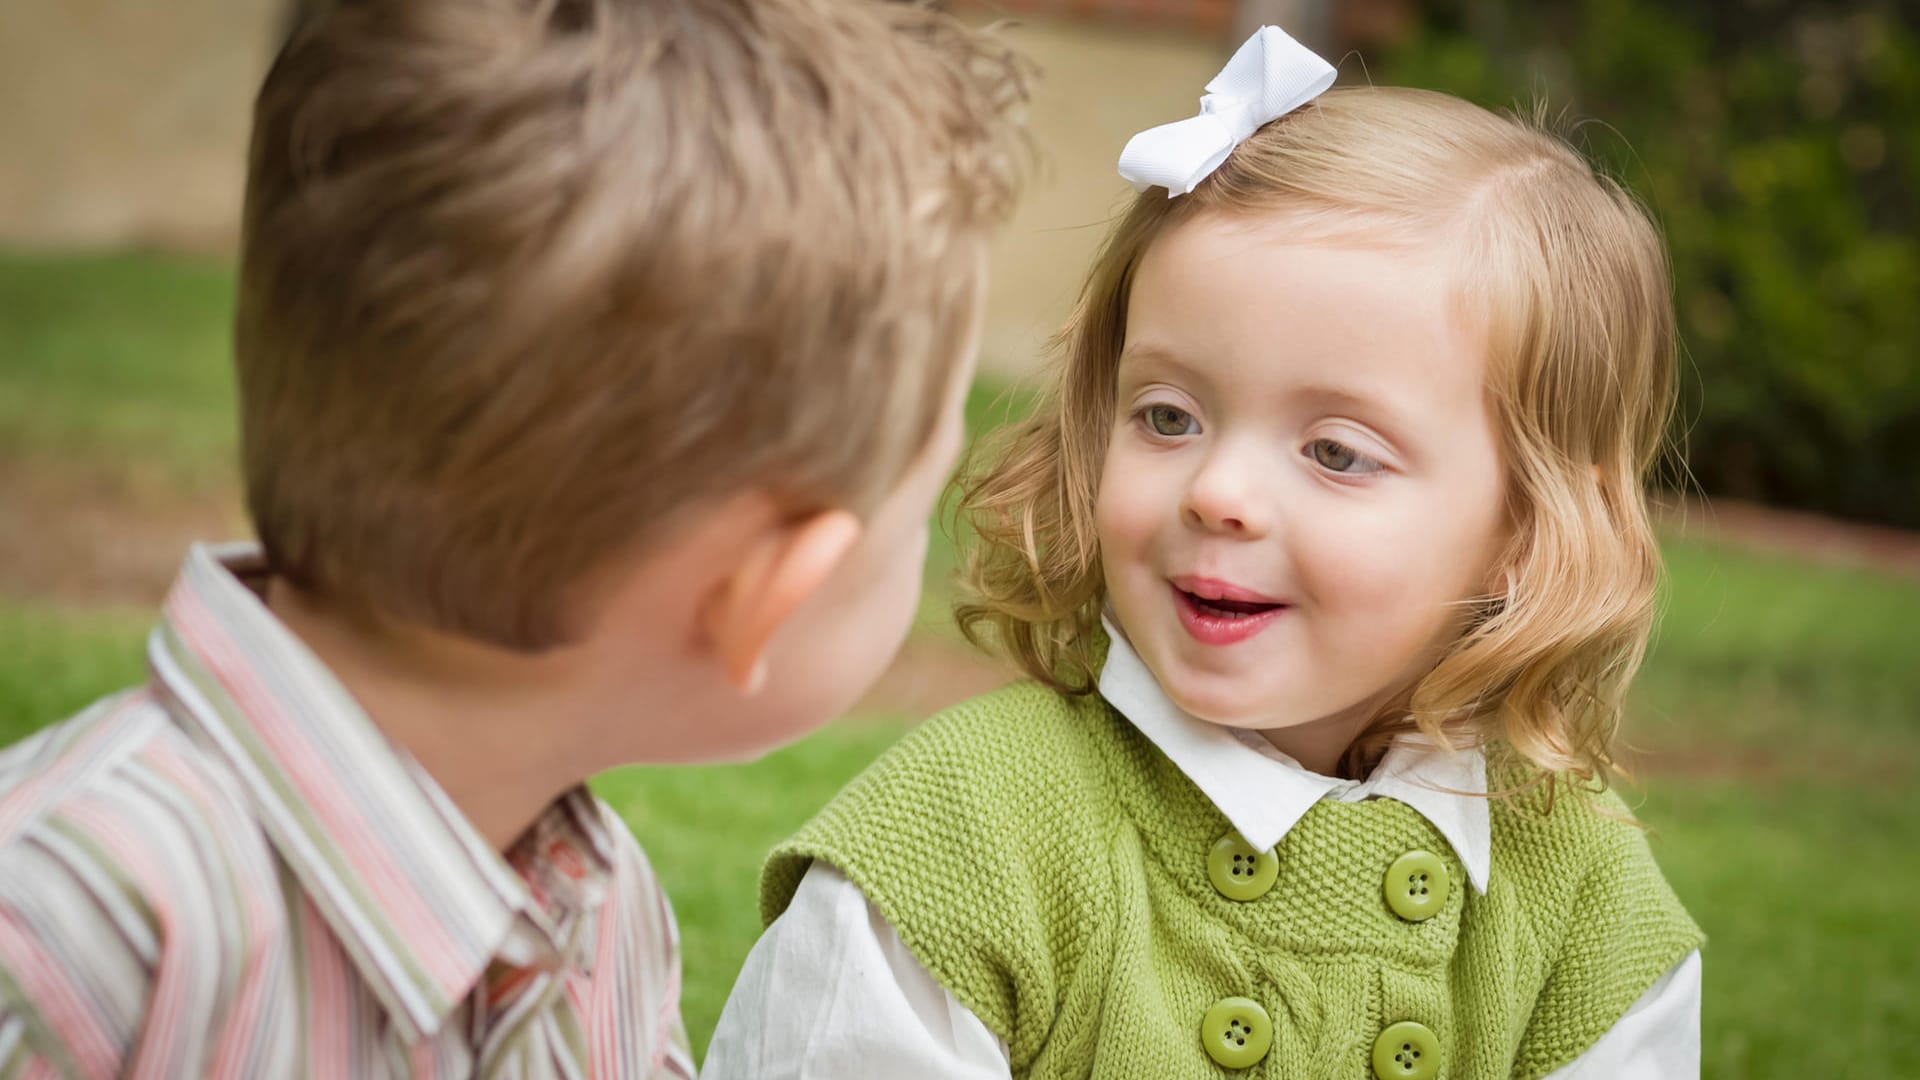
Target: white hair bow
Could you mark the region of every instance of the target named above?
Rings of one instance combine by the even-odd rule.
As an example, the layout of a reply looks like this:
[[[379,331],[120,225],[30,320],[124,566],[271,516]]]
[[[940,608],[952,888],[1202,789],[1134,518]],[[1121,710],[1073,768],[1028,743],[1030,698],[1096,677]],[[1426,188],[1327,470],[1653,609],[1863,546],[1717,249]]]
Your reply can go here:
[[[1217,76],[1206,85],[1198,116],[1148,129],[1131,137],[1119,160],[1119,173],[1139,192],[1154,186],[1166,187],[1169,199],[1190,192],[1229,156],[1233,149],[1261,126],[1312,100],[1333,84],[1337,72],[1326,61],[1275,26],[1263,26],[1241,46]]]

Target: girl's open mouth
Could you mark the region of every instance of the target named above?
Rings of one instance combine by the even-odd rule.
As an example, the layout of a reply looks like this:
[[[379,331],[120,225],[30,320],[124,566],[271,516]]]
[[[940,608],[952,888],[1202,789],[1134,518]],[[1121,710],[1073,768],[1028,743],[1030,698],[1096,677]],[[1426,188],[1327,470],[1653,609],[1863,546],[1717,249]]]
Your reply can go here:
[[[1189,601],[1204,613],[1217,615],[1228,618],[1239,618],[1258,614],[1283,606],[1276,603],[1251,602],[1222,599],[1207,599],[1196,594],[1182,591]]]
[[[1252,637],[1276,620],[1290,606],[1283,603],[1228,598],[1223,596],[1205,596],[1171,584],[1177,610],[1184,628],[1198,641],[1212,645],[1229,645]]]

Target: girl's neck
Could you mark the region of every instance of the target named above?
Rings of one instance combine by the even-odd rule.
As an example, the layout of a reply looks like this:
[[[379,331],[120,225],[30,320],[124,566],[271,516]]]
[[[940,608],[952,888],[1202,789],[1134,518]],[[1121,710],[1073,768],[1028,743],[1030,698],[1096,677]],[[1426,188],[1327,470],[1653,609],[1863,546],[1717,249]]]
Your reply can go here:
[[[1330,716],[1296,725],[1259,730],[1260,734],[1275,748],[1314,773],[1351,780],[1364,780],[1378,763],[1384,747],[1362,746],[1363,754],[1355,755],[1356,742],[1382,717],[1407,708],[1408,690],[1396,687]]]
[[[1291,758],[1307,770],[1318,774],[1346,779],[1362,779],[1364,776],[1344,776],[1342,768],[1350,748],[1366,726],[1366,718],[1351,719],[1344,715],[1294,726],[1259,730],[1260,734],[1277,750]]]

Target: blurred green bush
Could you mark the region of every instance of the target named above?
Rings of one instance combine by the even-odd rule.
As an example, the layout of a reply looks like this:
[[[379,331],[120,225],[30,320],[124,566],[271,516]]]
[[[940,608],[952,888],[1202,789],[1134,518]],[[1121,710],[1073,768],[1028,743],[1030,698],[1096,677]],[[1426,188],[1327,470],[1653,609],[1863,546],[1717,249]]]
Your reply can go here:
[[[1528,109],[1542,99],[1566,114],[1575,142],[1648,202],[1669,238],[1683,346],[1682,407],[1675,432],[1678,453],[1705,492],[1920,528],[1920,30],[1905,1],[1804,3],[1787,0],[1437,0],[1421,4],[1419,31],[1389,51],[1381,82],[1447,89],[1491,107]]]

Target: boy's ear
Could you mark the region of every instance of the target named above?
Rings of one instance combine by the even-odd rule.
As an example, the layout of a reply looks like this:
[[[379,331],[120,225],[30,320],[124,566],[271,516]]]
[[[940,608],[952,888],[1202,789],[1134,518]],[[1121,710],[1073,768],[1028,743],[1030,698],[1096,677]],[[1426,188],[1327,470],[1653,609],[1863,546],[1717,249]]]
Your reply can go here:
[[[765,652],[775,633],[806,600],[822,588],[859,539],[863,523],[849,511],[835,509],[768,528],[712,594],[703,618],[705,634],[720,658],[729,681],[748,696],[758,693],[766,677]]]

